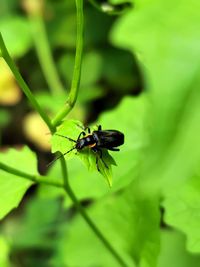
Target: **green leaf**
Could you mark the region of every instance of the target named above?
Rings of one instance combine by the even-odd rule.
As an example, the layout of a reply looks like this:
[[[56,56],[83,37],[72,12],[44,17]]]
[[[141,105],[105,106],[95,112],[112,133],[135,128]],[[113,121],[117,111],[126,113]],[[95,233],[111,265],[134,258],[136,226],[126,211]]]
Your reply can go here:
[[[18,206],[23,196],[27,190],[32,184],[32,182],[23,178],[10,174],[4,171],[0,170],[0,196],[1,194],[0,203],[0,220],[13,209]],[[23,149],[19,150],[10,149],[10,150],[4,153],[0,153],[0,162],[7,164],[9,164],[9,166],[28,173],[38,175],[37,168],[37,161],[34,153],[28,148],[24,147]]]
[[[59,219],[59,215],[61,214],[60,208],[60,204],[58,200],[42,199],[36,196],[30,200],[26,205],[25,210],[23,216],[19,218],[15,223],[15,229],[10,229],[9,234],[9,238],[13,240],[13,245],[17,250],[21,250],[33,248],[40,248],[40,249],[44,248],[49,249],[55,247],[56,238],[52,240],[51,233],[56,231],[56,223]]]
[[[80,86],[86,87],[98,81],[100,77],[102,68],[102,58],[100,54],[94,51],[93,52],[89,52],[84,54],[82,64],[81,79]],[[63,76],[64,79],[68,79],[67,80],[70,85],[72,79],[74,62],[74,56],[73,54],[69,54],[67,55],[62,57],[59,63],[60,64],[60,68],[62,72]]]
[[[70,49],[74,49],[76,44],[76,15],[75,2],[70,0],[71,1],[62,1],[50,2],[51,6],[49,9],[52,16],[51,20],[47,21],[47,25],[48,35],[50,39],[50,43],[56,46],[62,47],[66,47]],[[104,44],[107,39],[107,34],[112,22],[112,18],[100,12],[95,10],[94,8],[87,5],[84,10],[85,31],[84,46],[90,48],[97,44]]]
[[[155,267],[159,249],[159,213],[158,202],[156,199],[144,198],[139,195],[137,183],[132,183],[125,191],[107,198],[98,202],[88,209],[90,216],[101,231],[124,260],[128,266]],[[106,267],[113,266],[119,266],[115,260],[85,223],[78,214],[77,217],[73,219],[71,226],[63,227],[58,245],[57,254],[54,260],[57,265],[61,265],[78,266],[81,261],[82,266],[102,266]],[[78,250],[77,248],[77,244],[79,244]]]
[[[31,33],[30,33],[27,21],[25,18],[18,16],[10,16],[6,17],[3,17],[0,21],[0,30],[2,34],[5,44],[8,49],[9,52],[12,57],[19,57],[23,55],[27,52],[31,45],[32,41],[31,37]]]
[[[174,132],[172,131],[176,126],[179,115],[187,97],[199,68],[199,59],[196,55],[200,53],[200,42],[198,29],[200,22],[198,11],[200,7],[200,2],[193,0],[190,3],[190,7],[188,10],[188,1],[165,1],[156,0],[152,1],[136,1],[136,7],[119,21],[111,36],[113,41],[120,46],[126,47],[136,54],[141,63],[141,67],[145,76],[147,88],[151,94],[153,108],[154,123],[156,127],[154,127],[154,140],[158,145],[154,148],[162,150],[167,147],[169,139],[173,138]]]
[[[119,20],[111,36],[113,42],[118,45],[130,50],[137,55],[145,79],[146,89],[151,97],[152,109],[152,127],[150,135],[151,137],[148,149],[146,151],[146,157],[142,171],[144,179],[148,181],[147,187],[153,190],[162,188],[166,191],[166,182],[169,185],[187,178],[191,177],[196,167],[200,161],[200,127],[198,122],[200,119],[199,93],[200,83],[199,75],[200,71],[200,63],[198,55],[200,54],[200,42],[199,35],[200,19],[198,11],[200,7],[200,2],[192,0],[188,9],[188,1],[184,0],[180,1],[146,0],[148,1],[136,1],[134,9]]]
[[[1,4],[0,15],[1,19],[2,17],[7,15],[8,14],[13,14],[13,12],[16,8],[18,3],[14,0],[1,0]]]
[[[103,86],[95,85],[88,85],[90,86],[82,87],[80,88],[79,95],[77,101],[77,105],[78,103],[82,104],[86,104],[86,109],[90,103],[91,102],[96,100],[104,96],[105,96],[105,88],[101,87]]]
[[[124,91],[131,91],[138,86],[139,81],[138,80],[138,73],[136,64],[133,55],[128,51],[126,51],[119,49],[110,48],[103,51],[103,59],[104,59],[102,71],[103,78],[116,90],[121,90],[124,94]]]
[[[102,150],[102,160],[99,155],[94,153],[91,149],[87,147],[80,151],[78,151],[75,147],[77,138],[78,138],[81,132],[83,132],[84,127],[81,122],[72,120],[68,120],[70,121],[64,121],[60,127],[59,127],[57,132],[53,135],[52,140],[52,151],[53,153],[58,151],[62,153],[63,154],[67,153],[65,156],[66,159],[69,159],[76,155],[81,159],[88,168],[89,171],[97,170],[97,164],[98,164],[99,169],[101,174],[105,177],[110,187],[112,184],[112,172],[111,165],[115,165],[115,161],[112,158],[108,153],[107,150]],[[75,141],[72,141],[62,136],[65,136],[74,140]],[[93,130],[97,129],[97,127],[94,127],[90,129]],[[98,163],[95,162],[97,162],[98,159]]]
[[[173,191],[172,189],[166,193],[165,199],[163,202],[163,206],[166,210],[165,217],[165,221],[170,225],[180,230],[186,234],[187,238],[187,246],[188,250],[194,253],[200,252],[200,219],[199,221],[200,213],[200,200],[199,196],[200,192],[200,181],[199,176],[194,176],[193,179],[188,180],[186,183],[181,186],[175,187]]]
[[[66,93],[62,93],[58,95],[54,96],[54,100],[52,105],[52,97],[48,92],[44,91],[40,91],[40,93],[38,93],[35,95],[39,103],[48,113],[53,114],[57,113],[60,109],[60,107],[64,105],[66,101]],[[78,102],[76,105],[70,113],[69,116],[69,118],[71,118],[79,120],[84,120],[85,118],[85,111],[83,107]]]
[[[186,251],[185,244],[185,239],[184,235],[178,232],[176,232],[172,230],[163,230],[161,234],[161,251],[159,256],[158,267],[167,267],[171,266],[180,267],[197,267],[199,264],[200,260],[200,256],[197,254],[192,254]]]

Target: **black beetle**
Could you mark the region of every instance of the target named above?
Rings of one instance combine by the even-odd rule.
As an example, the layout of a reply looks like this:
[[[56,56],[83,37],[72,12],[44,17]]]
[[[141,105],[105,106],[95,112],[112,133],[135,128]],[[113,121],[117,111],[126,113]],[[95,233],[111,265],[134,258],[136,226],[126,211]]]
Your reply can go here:
[[[63,154],[57,158],[56,159],[56,160],[61,157],[64,156],[70,152],[75,149],[79,151],[87,147],[91,148],[93,152],[98,153],[100,158],[106,167],[107,168],[108,168],[107,164],[104,161],[102,157],[102,149],[105,149],[113,151],[117,151],[121,150],[117,147],[121,146],[124,142],[124,134],[121,132],[117,130],[102,130],[102,129],[101,125],[98,126],[98,130],[91,131],[89,127],[85,128],[82,128],[79,124],[78,126],[83,130],[79,135],[77,139],[78,140],[75,140],[66,136],[58,134],[54,134],[56,135],[67,139],[75,143],[75,145],[68,151]],[[96,157],[96,165],[99,172],[99,168],[98,163],[98,157]],[[88,130],[88,133],[86,133],[86,130]]]

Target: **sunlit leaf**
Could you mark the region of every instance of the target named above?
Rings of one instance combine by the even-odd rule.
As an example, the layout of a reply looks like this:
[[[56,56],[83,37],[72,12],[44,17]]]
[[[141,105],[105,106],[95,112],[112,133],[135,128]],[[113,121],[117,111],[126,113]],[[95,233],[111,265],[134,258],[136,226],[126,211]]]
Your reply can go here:
[[[0,203],[0,220],[13,209],[17,207],[21,201],[24,195],[27,190],[32,184],[32,182],[26,179],[16,176],[4,171],[0,170],[0,196],[1,194]],[[34,154],[31,150],[25,147],[20,150],[10,149],[9,151],[0,153],[0,162],[7,164],[12,167],[17,169],[34,175],[38,174],[37,171],[37,163],[36,158]]]

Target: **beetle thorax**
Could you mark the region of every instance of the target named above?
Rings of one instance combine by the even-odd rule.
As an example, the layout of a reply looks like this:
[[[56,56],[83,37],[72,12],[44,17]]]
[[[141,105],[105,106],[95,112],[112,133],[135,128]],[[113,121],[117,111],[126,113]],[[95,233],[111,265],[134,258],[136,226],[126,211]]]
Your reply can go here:
[[[93,145],[95,142],[93,135],[92,134],[87,136],[86,136],[78,140],[76,144],[76,148],[77,150],[81,150],[85,147]]]

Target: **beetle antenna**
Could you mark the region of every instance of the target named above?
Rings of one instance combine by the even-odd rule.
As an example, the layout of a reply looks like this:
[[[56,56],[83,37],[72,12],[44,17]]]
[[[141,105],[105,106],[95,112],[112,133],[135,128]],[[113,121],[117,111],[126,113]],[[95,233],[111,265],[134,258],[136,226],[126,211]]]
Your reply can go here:
[[[68,140],[76,143],[77,141],[73,139],[66,136],[55,133],[54,135],[55,135],[68,139]]]
[[[62,157],[63,157],[70,152],[75,149],[76,149],[76,146],[73,146],[75,147],[71,147],[73,148],[63,154],[60,155],[54,159],[49,163],[47,164],[47,168],[48,167],[54,163],[56,161]]]

